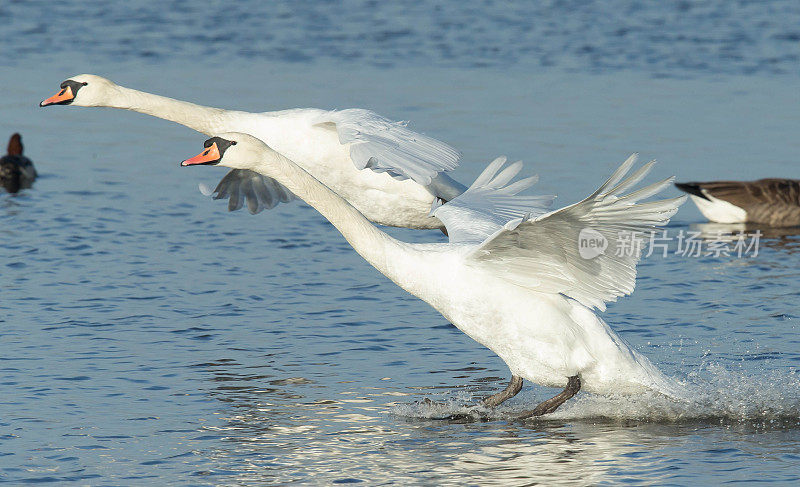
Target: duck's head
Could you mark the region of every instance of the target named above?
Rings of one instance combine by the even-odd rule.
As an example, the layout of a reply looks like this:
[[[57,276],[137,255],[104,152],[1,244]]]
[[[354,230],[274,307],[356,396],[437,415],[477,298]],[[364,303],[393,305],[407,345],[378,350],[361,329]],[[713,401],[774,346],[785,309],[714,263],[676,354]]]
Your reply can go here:
[[[15,156],[23,155],[23,148],[21,136],[19,133],[15,133],[10,137],[8,145],[7,150],[8,155]]]
[[[40,102],[40,107],[44,107],[53,105],[100,106],[105,105],[107,100],[112,96],[117,85],[105,78],[99,76],[88,74],[81,74],[67,79],[61,83],[59,91],[54,95]]]
[[[204,149],[200,154],[181,162],[181,166],[208,165],[217,165],[237,169],[253,169],[268,156],[276,154],[273,150],[260,140],[249,135],[241,133],[230,132],[220,134],[207,139],[204,143]]]

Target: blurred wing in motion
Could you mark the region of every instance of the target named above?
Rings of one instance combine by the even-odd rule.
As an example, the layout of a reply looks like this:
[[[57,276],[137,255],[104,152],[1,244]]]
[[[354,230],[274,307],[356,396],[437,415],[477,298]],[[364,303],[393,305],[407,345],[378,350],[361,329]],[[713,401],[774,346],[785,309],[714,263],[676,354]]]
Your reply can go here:
[[[392,121],[364,108],[325,112],[317,121],[316,125],[336,129],[341,144],[350,144],[350,156],[357,169],[369,168],[377,172],[386,172],[397,179],[411,179],[427,187],[438,173],[449,171],[456,167],[461,156],[457,150],[438,140],[415,132],[407,128],[405,123]]]
[[[212,193],[216,193],[212,198],[217,199],[229,198],[228,205],[229,212],[240,209],[245,203],[251,214],[256,214],[265,209],[272,209],[280,203],[285,203],[296,199],[295,195],[275,180],[249,170],[233,169],[221,180]]]

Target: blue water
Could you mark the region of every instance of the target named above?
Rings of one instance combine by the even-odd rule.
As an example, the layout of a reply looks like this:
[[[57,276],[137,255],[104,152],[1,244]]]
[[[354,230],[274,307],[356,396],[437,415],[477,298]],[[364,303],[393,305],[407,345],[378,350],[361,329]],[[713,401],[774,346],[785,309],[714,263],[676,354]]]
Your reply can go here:
[[[629,69],[669,77],[704,76],[723,74],[800,74],[800,7],[793,0],[751,1],[707,1],[641,2],[636,0],[515,2],[486,0],[478,2],[379,2],[374,0],[238,2],[213,0],[200,3],[177,0],[116,2],[101,5],[91,2],[12,1],[0,9],[5,27],[1,46],[24,57],[11,62],[25,64],[27,60],[52,60],[68,52],[69,59],[79,55],[95,61],[139,58],[153,64],[171,63],[177,58],[190,58],[212,64],[238,58],[254,62],[335,63],[358,69],[367,66],[423,66],[503,69],[519,65],[535,70],[559,68],[580,72],[603,72]]]
[[[19,130],[41,176],[31,191],[0,197],[0,481],[13,484],[48,482],[82,485],[239,485],[336,483],[478,485],[717,484],[739,482],[793,485],[800,481],[800,340],[797,333],[800,238],[790,232],[767,235],[756,258],[652,256],[641,264],[637,289],[603,314],[612,327],[661,368],[700,390],[696,403],[680,406],[652,397],[598,397],[583,393],[549,418],[519,424],[511,415],[556,392],[530,385],[485,423],[456,424],[430,418],[443,410],[417,404],[424,397],[448,403],[447,412],[504,386],[509,372],[497,357],[456,330],[427,305],[405,293],[362,261],[328,223],[306,205],[294,203],[255,216],[227,209],[198,192],[198,184],[213,184],[225,171],[211,168],[178,168],[178,161],[196,153],[205,137],[168,122],[118,110],[35,106],[68,76],[89,71],[135,88],[210,105],[258,111],[302,106],[370,108],[455,145],[465,156],[454,177],[467,183],[497,154],[525,160],[527,171],[542,176],[537,189],[566,205],[588,194],[631,151],[660,161],[653,176],[686,179],[798,177],[800,11],[793,2],[542,3],[532,8],[491,1],[466,7],[454,1],[432,5],[349,2],[295,3],[138,1],[103,6],[70,0],[61,2],[3,2],[0,6],[5,35],[0,36],[0,138]],[[714,235],[694,207],[683,207],[668,231],[697,230]],[[393,235],[412,241],[441,241],[439,233],[390,230]]]

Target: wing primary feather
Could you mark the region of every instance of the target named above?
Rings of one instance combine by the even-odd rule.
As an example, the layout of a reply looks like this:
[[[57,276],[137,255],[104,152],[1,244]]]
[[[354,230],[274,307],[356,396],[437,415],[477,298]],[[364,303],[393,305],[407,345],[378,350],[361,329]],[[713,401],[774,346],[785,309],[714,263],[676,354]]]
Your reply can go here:
[[[519,173],[522,167],[522,161],[517,161],[505,167],[507,157],[501,156],[491,161],[468,189],[448,202],[439,206],[437,199],[432,207],[432,215],[440,219],[445,225],[451,243],[469,243],[478,244],[500,229],[510,221],[521,218],[525,219],[544,214],[549,210],[554,197],[547,195],[521,195],[517,193],[529,188],[539,179],[535,176],[512,182],[513,178]]]
[[[629,201],[634,203],[640,200],[653,196],[658,193],[659,193],[672,184],[676,177],[672,176],[660,181],[630,193],[620,198],[619,201]]]
[[[261,175],[253,171],[234,169],[224,176],[213,191],[215,200],[228,198],[228,211],[234,211],[241,209],[246,203],[248,210],[251,214],[256,214],[266,209],[271,209],[279,203],[292,201],[295,197],[289,190],[273,179]]]
[[[597,189],[589,198],[593,198],[598,196],[607,194],[606,189],[614,186],[620,182],[635,163],[638,158],[638,153],[634,153],[621,165],[619,167],[606,182]]]
[[[585,255],[580,252],[582,231],[590,229],[610,244],[615,241],[619,245],[622,232],[646,232],[668,223],[687,196],[644,202],[639,201],[657,194],[669,186],[674,178],[668,178],[623,195],[643,179],[653,167],[653,162],[647,163],[626,177],[636,159],[635,153],[615,170],[609,179],[586,199],[553,212],[511,219],[472,250],[465,258],[469,265],[480,266],[489,272],[517,285],[539,292],[564,294],[590,308],[605,309],[606,304],[632,292],[635,286],[636,266],[641,256],[641,247],[622,254],[608,248],[604,253]]]
[[[522,161],[517,161],[510,164],[501,171],[495,176],[492,179],[487,186],[496,189],[507,184],[509,182],[519,173],[523,166]]]
[[[241,188],[241,182],[236,182],[233,188],[232,186],[229,196],[228,207],[228,211],[234,211],[238,210],[242,207],[241,194],[240,190]]]
[[[498,190],[499,193],[514,195],[522,191],[531,187],[536,184],[539,180],[538,174],[530,177],[524,178],[514,182]]]
[[[615,195],[623,192],[634,186],[644,178],[648,174],[655,164],[656,160],[652,160],[635,171],[629,176],[614,187],[614,188],[608,192]]]
[[[491,161],[487,166],[475,180],[471,186],[472,187],[479,187],[486,186],[491,181],[494,176],[505,163],[507,160],[507,156],[500,156]]]

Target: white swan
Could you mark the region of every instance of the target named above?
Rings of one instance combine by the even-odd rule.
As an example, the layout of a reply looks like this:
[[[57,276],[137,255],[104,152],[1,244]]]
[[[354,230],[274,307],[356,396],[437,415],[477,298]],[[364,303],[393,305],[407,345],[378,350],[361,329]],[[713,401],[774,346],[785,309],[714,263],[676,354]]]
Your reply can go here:
[[[442,223],[428,214],[436,197],[448,201],[467,189],[444,173],[457,167],[460,155],[455,149],[439,141],[407,129],[403,123],[395,123],[368,110],[356,109],[333,111],[314,109],[297,109],[273,112],[253,113],[207,107],[123,87],[97,75],[81,74],[62,82],[58,93],[41,102],[40,106],[63,105],[112,107],[126,109],[173,121],[208,135],[232,131],[246,133],[260,139],[285,156],[300,163],[303,168],[353,205],[369,219],[383,225],[414,228],[442,228]],[[293,195],[274,180],[245,170],[233,170],[223,178],[215,190],[217,198],[229,198],[229,209],[237,210],[245,203],[252,214],[293,199]]]
[[[589,229],[612,241],[623,231],[643,231],[667,222],[686,197],[642,203],[638,200],[654,195],[671,183],[672,178],[623,195],[646,175],[654,163],[648,163],[626,178],[637,157],[631,156],[607,182],[585,200],[552,212],[546,212],[552,197],[520,197],[515,194],[534,183],[531,179],[508,184],[519,170],[520,162],[500,172],[505,160],[496,159],[464,194],[432,211],[446,224],[451,241],[445,244],[412,244],[398,241],[374,226],[355,208],[293,162],[246,134],[226,133],[206,140],[204,152],[180,163],[185,166],[202,164],[252,170],[276,179],[326,217],[365,260],[404,289],[427,302],[462,331],[500,356],[511,369],[512,381],[504,391],[483,400],[486,406],[494,406],[519,392],[523,378],[544,386],[565,387],[563,392],[526,413],[522,417],[550,413],[581,388],[598,393],[638,393],[649,389],[675,397],[684,397],[681,388],[617,336],[592,308],[605,309],[605,304],[633,291],[639,253],[616,255],[610,251],[591,260],[579,257],[578,236],[581,229]]]

